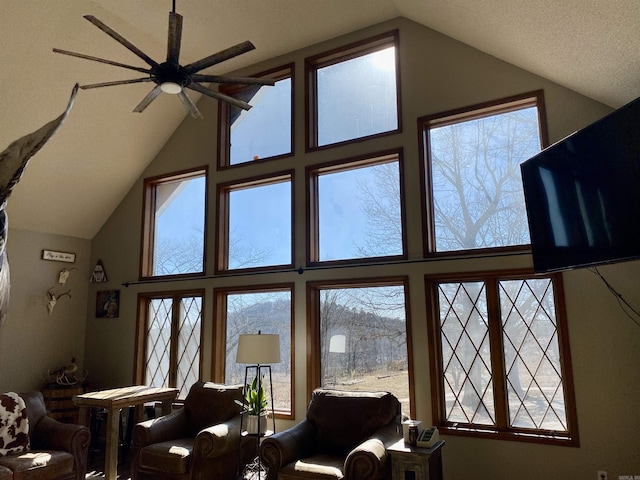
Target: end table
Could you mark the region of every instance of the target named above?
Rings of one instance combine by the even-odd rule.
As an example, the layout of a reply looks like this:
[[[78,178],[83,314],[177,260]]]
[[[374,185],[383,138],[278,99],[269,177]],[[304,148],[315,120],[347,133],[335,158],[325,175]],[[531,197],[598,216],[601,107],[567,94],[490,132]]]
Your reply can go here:
[[[430,448],[425,448],[407,445],[402,438],[387,449],[391,456],[392,480],[443,480],[443,475],[441,449],[445,442],[443,439]]]

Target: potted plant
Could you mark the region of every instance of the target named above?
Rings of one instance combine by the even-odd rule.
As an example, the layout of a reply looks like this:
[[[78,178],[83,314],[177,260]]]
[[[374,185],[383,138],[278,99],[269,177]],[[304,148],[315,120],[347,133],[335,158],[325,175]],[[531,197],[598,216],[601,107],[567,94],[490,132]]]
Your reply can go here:
[[[243,413],[246,417],[245,427],[249,434],[265,433],[267,426],[267,401],[263,378],[258,379],[257,375],[250,384],[246,386],[243,401],[241,404],[243,408]]]

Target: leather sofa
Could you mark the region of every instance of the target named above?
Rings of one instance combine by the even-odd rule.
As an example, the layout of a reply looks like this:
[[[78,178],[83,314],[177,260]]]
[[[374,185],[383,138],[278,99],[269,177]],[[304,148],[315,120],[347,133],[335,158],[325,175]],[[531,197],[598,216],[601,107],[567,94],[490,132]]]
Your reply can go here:
[[[402,438],[401,422],[402,418],[400,401],[389,392],[352,392],[324,389],[316,389],[312,394],[305,419],[290,429],[277,433],[263,441],[260,451],[261,460],[267,469],[266,480],[304,480],[317,479],[374,480],[391,478],[390,458],[387,452],[388,447]]]
[[[175,480],[202,480],[206,479],[235,480],[238,469],[257,456],[255,441],[250,438],[242,438],[240,433],[241,419],[241,406],[234,401],[242,401],[242,385],[231,386],[206,382],[196,382],[191,388],[185,400],[184,407],[165,416],[134,425],[132,438],[131,467],[132,480],[152,479]]]
[[[40,391],[19,394],[25,401],[29,426],[29,433],[30,449],[23,453],[17,453],[0,456],[0,480],[84,480],[87,467],[87,456],[90,439],[90,433],[88,428],[79,425],[62,423],[47,416],[43,396]]]

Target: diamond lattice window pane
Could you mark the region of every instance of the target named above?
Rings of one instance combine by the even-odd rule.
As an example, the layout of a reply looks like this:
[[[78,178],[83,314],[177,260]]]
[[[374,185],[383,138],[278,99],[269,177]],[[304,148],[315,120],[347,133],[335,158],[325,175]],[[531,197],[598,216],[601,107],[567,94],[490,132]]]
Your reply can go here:
[[[155,299],[150,302],[149,317],[147,324],[147,353],[145,379],[145,384],[155,387],[167,387],[169,378],[170,358],[171,324],[171,315],[172,303],[171,299]]]
[[[183,399],[185,398],[192,384],[199,380],[200,339],[201,325],[202,301],[201,297],[186,297],[181,299],[178,338],[177,381],[177,385],[180,389],[178,398]]]
[[[558,336],[552,285],[551,279],[500,281],[500,302],[501,306],[510,421],[512,427],[540,429],[567,432],[567,426]]]
[[[480,282],[440,284],[439,291],[440,318],[446,410],[446,421],[489,425],[495,424],[495,409],[492,390],[493,386],[490,356],[487,305],[484,284]]]

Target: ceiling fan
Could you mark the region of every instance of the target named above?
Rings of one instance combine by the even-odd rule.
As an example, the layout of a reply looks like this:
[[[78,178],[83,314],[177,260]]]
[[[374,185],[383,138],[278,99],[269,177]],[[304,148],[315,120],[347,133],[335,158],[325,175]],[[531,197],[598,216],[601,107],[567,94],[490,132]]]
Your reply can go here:
[[[173,8],[169,15],[168,45],[166,61],[159,63],[153,60],[134,45],[98,19],[91,15],[85,15],[84,18],[121,44],[147,63],[149,68],[138,67],[79,53],[53,48],[53,52],[116,66],[148,74],[142,78],[106,82],[79,86],[83,89],[88,89],[118,85],[148,82],[156,83],[154,87],[132,111],[142,113],[161,92],[177,95],[193,118],[204,118],[184,89],[189,89],[246,110],[250,109],[251,105],[244,101],[205,87],[201,83],[225,83],[255,85],[274,85],[276,81],[263,78],[210,75],[202,74],[198,72],[252,50],[256,47],[249,41],[246,41],[194,62],[183,66],[179,64],[183,17],[175,12],[175,0],[173,0]]]

